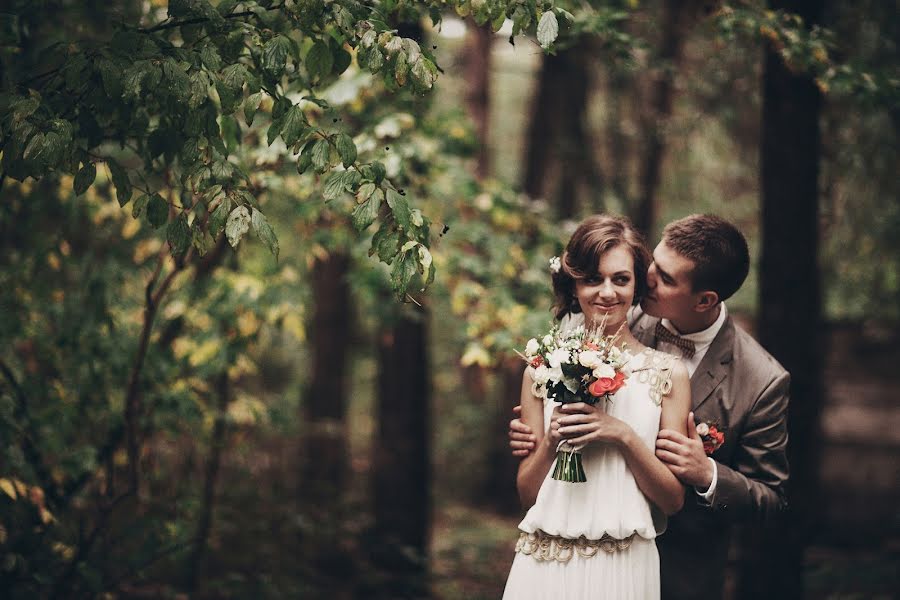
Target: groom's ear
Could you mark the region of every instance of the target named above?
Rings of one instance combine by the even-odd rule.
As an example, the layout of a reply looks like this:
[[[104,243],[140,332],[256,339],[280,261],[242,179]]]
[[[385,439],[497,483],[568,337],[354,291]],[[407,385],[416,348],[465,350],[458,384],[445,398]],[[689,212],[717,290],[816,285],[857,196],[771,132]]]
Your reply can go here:
[[[718,304],[719,300],[718,294],[713,291],[706,291],[699,294],[695,308],[696,312],[704,312],[713,308]]]

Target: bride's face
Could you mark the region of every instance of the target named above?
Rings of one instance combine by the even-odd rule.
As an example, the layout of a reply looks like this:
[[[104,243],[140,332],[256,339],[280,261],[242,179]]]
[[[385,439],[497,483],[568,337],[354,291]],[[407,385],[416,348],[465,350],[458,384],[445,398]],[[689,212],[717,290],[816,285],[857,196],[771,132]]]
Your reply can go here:
[[[607,320],[606,327],[608,332],[614,332],[626,319],[627,313],[633,302],[635,291],[634,258],[627,245],[622,244],[602,254],[597,273],[593,276],[576,281],[575,292],[581,309],[585,317],[585,324],[598,323],[606,316]]]

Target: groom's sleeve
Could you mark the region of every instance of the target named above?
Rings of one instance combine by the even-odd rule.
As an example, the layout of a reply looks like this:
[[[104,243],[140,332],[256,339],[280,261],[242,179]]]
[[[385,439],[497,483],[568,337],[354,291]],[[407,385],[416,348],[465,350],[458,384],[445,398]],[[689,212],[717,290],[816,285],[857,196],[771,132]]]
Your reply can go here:
[[[767,521],[784,510],[786,505],[785,486],[789,472],[786,450],[788,436],[786,417],[788,402],[790,378],[788,373],[783,372],[772,381],[757,399],[748,416],[746,426],[738,443],[731,466],[718,463],[718,481],[712,504],[714,509],[751,516]]]

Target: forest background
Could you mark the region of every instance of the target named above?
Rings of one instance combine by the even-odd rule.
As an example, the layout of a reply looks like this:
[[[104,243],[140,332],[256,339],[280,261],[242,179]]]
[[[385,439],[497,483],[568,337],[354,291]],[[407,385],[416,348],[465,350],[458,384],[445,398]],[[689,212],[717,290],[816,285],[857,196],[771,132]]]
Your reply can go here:
[[[664,0],[601,2],[340,0],[88,2],[18,0],[0,9],[0,445],[0,588],[12,598],[357,598],[497,598],[509,569],[519,511],[506,433],[523,366],[513,351],[550,323],[548,258],[558,254],[578,218],[601,210],[628,215],[654,242],[666,221],[695,212],[719,213],[738,224],[751,243],[754,268],[728,309],[792,372],[791,434],[792,510],[774,532],[748,528],[730,557],[727,598],[890,597],[899,586],[900,523],[898,477],[900,294],[900,205],[897,201],[898,17],[893,3],[827,1],[715,2]]]

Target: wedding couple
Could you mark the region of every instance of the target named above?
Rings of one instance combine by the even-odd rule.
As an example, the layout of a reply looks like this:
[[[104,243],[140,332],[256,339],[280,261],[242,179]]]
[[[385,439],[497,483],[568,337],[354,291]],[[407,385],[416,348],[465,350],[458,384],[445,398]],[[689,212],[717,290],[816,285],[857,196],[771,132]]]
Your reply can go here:
[[[790,375],[756,342],[733,322],[724,303],[742,284],[749,270],[749,254],[744,236],[729,222],[712,215],[692,215],[669,224],[651,257],[641,237],[625,219],[601,215],[588,218],[574,232],[553,274],[554,311],[561,330],[602,321],[609,336],[621,328],[619,340],[634,356],[625,369],[628,381],[607,403],[560,405],[533,395],[534,367],[525,369],[521,397],[521,418],[510,422],[510,444],[515,454],[523,457],[516,480],[520,497],[529,510],[519,526],[520,535],[504,594],[506,600],[551,599],[578,600],[713,599],[721,597],[732,522],[737,518],[770,519],[785,507],[784,487],[788,476],[786,416]],[[586,483],[559,481],[550,477],[558,444],[564,440],[582,447]]]

